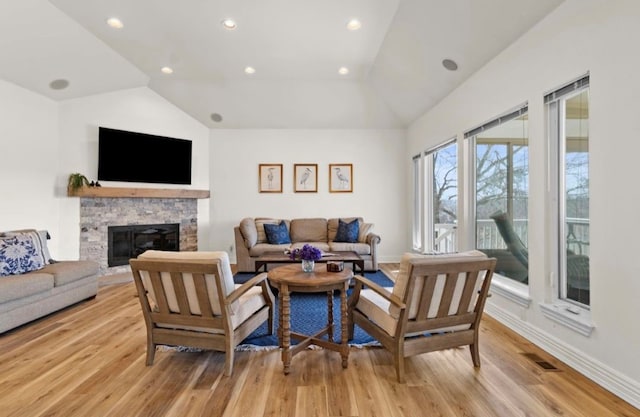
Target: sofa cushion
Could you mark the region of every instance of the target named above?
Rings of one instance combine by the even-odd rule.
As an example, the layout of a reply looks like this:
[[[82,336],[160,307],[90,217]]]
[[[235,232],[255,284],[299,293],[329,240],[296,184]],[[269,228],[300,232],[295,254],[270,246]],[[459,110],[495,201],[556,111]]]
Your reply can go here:
[[[306,244],[308,244],[315,247],[319,249],[323,252],[329,252],[330,250],[330,244],[326,242],[296,242],[291,245],[291,249],[300,249]]]
[[[339,218],[339,223],[337,232],[334,241],[339,242],[354,243],[358,241],[359,233],[359,223],[357,219],[350,222],[346,222]]]
[[[54,285],[54,280],[53,275],[37,271],[29,273],[4,277],[0,278],[0,283],[1,287],[0,294],[0,303],[6,302],[22,298],[53,289]]]
[[[290,244],[291,241],[287,227],[283,219],[278,225],[265,223],[264,226],[265,232],[267,236],[267,240],[269,244],[277,244],[275,245],[284,244]]]
[[[281,220],[280,219],[264,218],[255,218],[255,224],[257,235],[256,244],[263,243],[268,243],[265,230],[264,228],[264,224],[279,224]]]
[[[359,225],[359,231],[358,242],[362,243],[366,243],[367,235],[372,232],[374,226],[373,223],[367,223],[361,222]]]
[[[248,249],[250,257],[256,257],[261,256],[268,252],[277,252],[284,253],[285,249],[290,248],[291,244],[285,244],[277,245],[265,243],[259,243]]]
[[[360,255],[371,255],[371,248],[369,244],[356,242],[357,243],[335,242],[329,242],[329,252],[336,251],[350,251],[355,252]]]
[[[48,264],[52,262],[51,256],[48,249],[47,242],[49,235],[48,230],[24,229],[15,230],[2,233],[1,236],[14,236],[17,234],[22,234],[30,236],[33,240],[35,246],[38,251],[42,256],[43,260],[43,264]]]
[[[45,266],[41,272],[45,272],[53,275],[55,287],[60,286],[97,274],[99,267],[96,262],[85,260],[79,260],[77,261],[61,261]]]
[[[15,275],[37,270],[44,268],[44,258],[42,254],[38,249],[31,236],[24,234],[17,234],[0,238],[0,276]]]
[[[257,243],[258,235],[254,218],[244,218],[240,223],[239,227],[244,240],[245,246],[249,248],[253,246]]]
[[[339,224],[339,220],[342,220],[347,223],[357,219],[359,224],[359,228],[362,229],[363,221],[362,217],[344,217],[340,218],[332,218],[328,219],[327,223],[328,233],[328,242],[334,241],[338,230]]]
[[[302,218],[300,219],[293,219],[290,223],[290,236],[292,242],[328,242],[327,225],[327,220],[323,218]]]

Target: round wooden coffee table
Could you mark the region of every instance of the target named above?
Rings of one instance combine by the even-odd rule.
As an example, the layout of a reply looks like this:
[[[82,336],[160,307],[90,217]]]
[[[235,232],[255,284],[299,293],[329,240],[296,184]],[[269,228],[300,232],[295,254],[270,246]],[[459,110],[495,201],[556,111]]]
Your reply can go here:
[[[347,292],[349,283],[353,275],[352,270],[346,268],[340,272],[327,272],[325,264],[316,264],[313,272],[303,272],[299,263],[274,268],[268,272],[268,279],[271,285],[278,289],[278,306],[279,316],[278,337],[280,346],[282,350],[282,358],[285,374],[290,373],[290,365],[292,357],[310,345],[317,345],[340,353],[342,358],[342,367],[346,368],[348,364],[349,347],[347,341],[348,336],[347,321]],[[313,335],[306,335],[292,331],[290,325],[290,295],[294,292],[312,293],[327,292],[327,326]],[[337,289],[340,293],[341,329],[341,342],[336,344],[333,340],[333,291]],[[299,340],[298,344],[291,346],[291,338]],[[327,339],[321,338],[327,334]],[[299,315],[305,312],[298,312]]]

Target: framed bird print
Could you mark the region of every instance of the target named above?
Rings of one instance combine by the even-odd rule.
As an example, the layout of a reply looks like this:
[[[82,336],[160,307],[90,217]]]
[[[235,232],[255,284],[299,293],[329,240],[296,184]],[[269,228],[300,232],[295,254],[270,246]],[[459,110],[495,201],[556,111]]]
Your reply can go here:
[[[296,193],[301,192],[317,192],[317,164],[294,164],[294,190]]]
[[[344,192],[353,192],[353,168],[352,164],[329,164],[329,190],[331,193]]]
[[[259,164],[259,193],[282,193],[283,164]]]

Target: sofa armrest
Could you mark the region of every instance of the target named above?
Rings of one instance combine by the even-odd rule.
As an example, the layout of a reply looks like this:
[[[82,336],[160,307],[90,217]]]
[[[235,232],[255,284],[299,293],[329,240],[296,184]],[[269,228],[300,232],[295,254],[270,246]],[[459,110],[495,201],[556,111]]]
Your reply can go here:
[[[247,248],[239,226],[235,226],[234,229],[235,240],[236,258],[236,262],[239,272],[253,271],[255,267],[254,268],[254,264],[250,258],[249,248]]]
[[[381,237],[374,233],[368,233],[365,240],[368,245],[370,246],[372,270],[376,271],[378,270],[377,247],[381,241]]]

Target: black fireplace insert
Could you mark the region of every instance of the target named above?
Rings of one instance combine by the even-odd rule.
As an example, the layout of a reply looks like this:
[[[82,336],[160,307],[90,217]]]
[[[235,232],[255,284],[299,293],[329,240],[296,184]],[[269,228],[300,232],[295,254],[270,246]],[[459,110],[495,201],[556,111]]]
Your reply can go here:
[[[135,258],[149,249],[171,251],[179,251],[179,224],[152,224],[117,226],[108,226],[108,267],[123,265],[127,265],[130,258]]]

